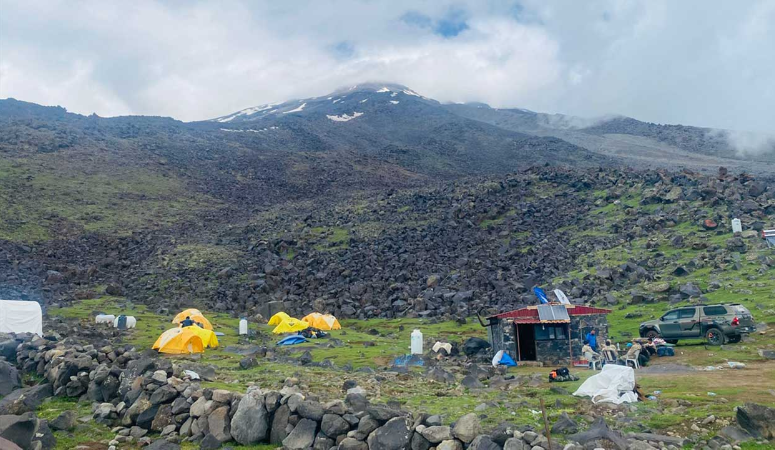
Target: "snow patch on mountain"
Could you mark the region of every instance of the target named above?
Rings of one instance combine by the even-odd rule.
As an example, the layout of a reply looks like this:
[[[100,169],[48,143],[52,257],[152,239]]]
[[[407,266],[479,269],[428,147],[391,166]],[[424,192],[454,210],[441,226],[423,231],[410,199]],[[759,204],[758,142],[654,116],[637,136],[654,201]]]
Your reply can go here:
[[[382,88],[376,91],[376,93],[381,93],[392,92],[389,88],[385,87],[382,87]]]
[[[399,101],[397,101],[391,100],[390,103],[395,104],[393,105],[398,104],[399,104]]]
[[[282,112],[284,113],[282,114],[286,114],[290,113],[299,112],[303,110],[307,103],[303,103],[298,107],[292,110]]]
[[[331,120],[333,121],[342,122],[346,122],[355,118],[362,116],[364,113],[360,112],[353,112],[353,115],[351,116],[347,114],[337,115],[327,115],[326,117]]]
[[[249,132],[256,133],[260,133],[265,132],[269,130],[275,130],[279,128],[277,126],[274,126],[270,127],[256,130],[254,129],[236,129],[220,128],[220,131],[227,132],[240,133]]]
[[[274,104],[267,104],[263,105],[249,108],[239,111],[232,115],[216,119],[217,122],[224,123],[228,122],[240,116],[247,116],[252,115],[259,112],[267,110],[276,105]]]

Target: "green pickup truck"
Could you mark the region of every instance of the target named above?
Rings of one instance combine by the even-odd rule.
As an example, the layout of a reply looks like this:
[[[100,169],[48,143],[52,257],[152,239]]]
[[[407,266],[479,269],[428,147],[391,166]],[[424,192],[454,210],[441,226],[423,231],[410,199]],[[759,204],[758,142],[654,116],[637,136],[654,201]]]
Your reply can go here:
[[[756,331],[755,323],[749,310],[740,304],[718,304],[714,305],[702,305],[682,307],[667,312],[661,318],[641,323],[639,329],[640,337],[651,338],[662,337],[667,343],[675,343],[683,339],[705,339],[711,344],[716,345],[739,342],[745,334]]]

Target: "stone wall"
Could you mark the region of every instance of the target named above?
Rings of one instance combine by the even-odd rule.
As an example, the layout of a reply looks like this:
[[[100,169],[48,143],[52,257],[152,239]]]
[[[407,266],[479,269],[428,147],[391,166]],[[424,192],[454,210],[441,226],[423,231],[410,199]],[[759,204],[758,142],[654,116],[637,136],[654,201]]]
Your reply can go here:
[[[318,450],[429,450],[432,446],[439,450],[498,450],[505,448],[512,450],[547,448],[547,438],[527,427],[515,428],[505,427],[485,435],[477,414],[466,414],[450,426],[443,425],[440,417],[419,414],[371,403],[360,387],[348,385],[344,400],[319,401],[314,394],[303,393],[290,378],[278,392],[251,387],[244,394],[221,389],[202,388],[197,376],[185,368],[185,363],[178,364],[164,358],[145,356],[134,351],[120,348],[71,345],[35,338],[19,343],[16,354],[17,366],[23,371],[36,373],[46,380],[42,385],[17,390],[0,401],[0,414],[29,414],[51,395],[92,400],[93,420],[113,428],[117,435],[110,444],[113,450],[126,443],[151,444],[149,433],[159,433],[160,438],[173,443],[185,440],[199,442],[202,449],[215,449],[228,442],[243,444],[267,443],[291,450],[313,449]],[[56,420],[67,423],[66,416]],[[53,448],[52,444],[40,448]]]

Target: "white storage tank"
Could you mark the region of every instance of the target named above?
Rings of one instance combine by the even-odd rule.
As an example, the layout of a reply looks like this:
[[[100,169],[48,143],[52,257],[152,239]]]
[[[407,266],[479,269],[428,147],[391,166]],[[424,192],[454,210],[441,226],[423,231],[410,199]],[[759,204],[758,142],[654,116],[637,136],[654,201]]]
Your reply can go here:
[[[415,329],[411,334],[410,345],[410,353],[413,355],[423,355],[423,334],[419,329]]]
[[[116,316],[112,314],[100,314],[96,316],[95,321],[97,323],[104,323],[113,324],[114,320],[115,320]]]
[[[243,318],[242,317],[239,323],[239,335],[247,335],[248,333],[248,323],[247,319]]]

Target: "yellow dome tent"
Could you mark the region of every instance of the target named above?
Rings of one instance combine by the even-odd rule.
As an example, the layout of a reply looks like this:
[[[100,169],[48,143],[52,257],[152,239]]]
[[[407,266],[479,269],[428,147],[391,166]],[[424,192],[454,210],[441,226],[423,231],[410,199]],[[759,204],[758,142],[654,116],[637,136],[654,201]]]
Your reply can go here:
[[[203,341],[197,334],[186,328],[173,328],[162,333],[154,344],[152,348],[159,351],[160,353],[179,354],[202,353],[204,349]]]
[[[205,329],[209,330],[213,330],[213,327],[209,321],[198,309],[191,308],[183,311],[177,315],[175,317],[172,322],[178,324],[179,324],[188,317],[192,320],[203,324]]]
[[[312,327],[322,330],[337,330],[341,329],[341,326],[337,319],[332,315],[328,314],[322,314],[316,312],[306,315],[302,320],[308,323]]]
[[[279,312],[275,314],[274,314],[269,320],[267,324],[270,325],[278,325],[282,323],[284,321],[292,319],[289,315],[284,312]]]
[[[285,320],[275,327],[272,332],[275,334],[288,333],[296,332],[301,331],[309,327],[309,323],[294,318],[290,318],[287,320]]]
[[[219,344],[217,337],[213,331],[208,330],[201,328],[196,325],[185,327],[182,329],[189,330],[201,338],[203,345],[207,348],[218,348]]]

